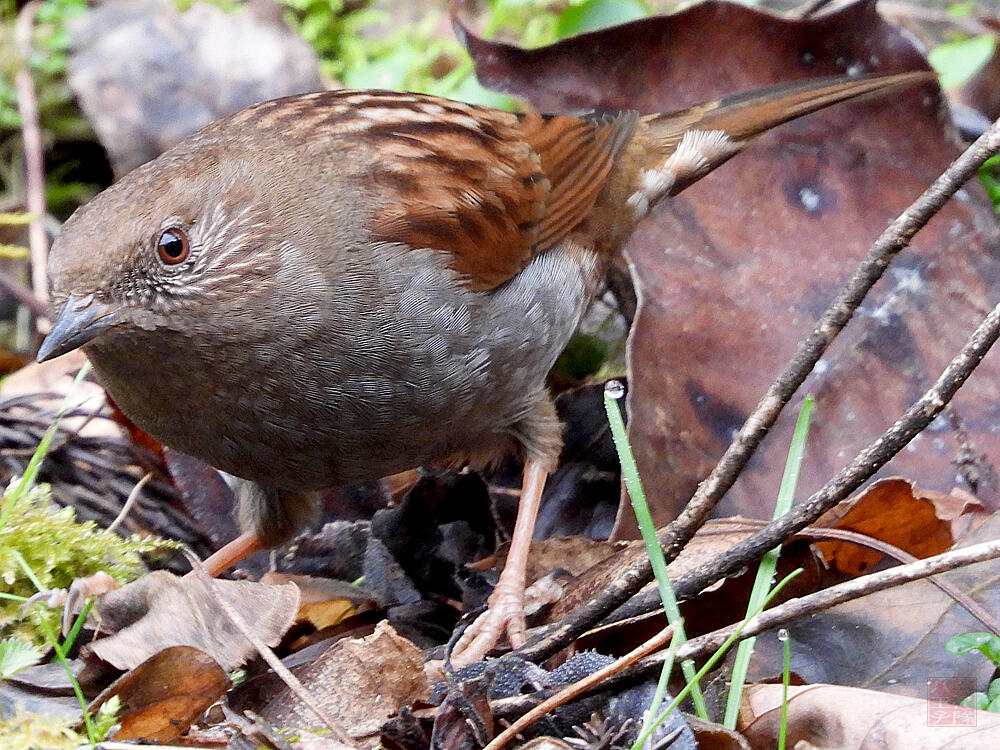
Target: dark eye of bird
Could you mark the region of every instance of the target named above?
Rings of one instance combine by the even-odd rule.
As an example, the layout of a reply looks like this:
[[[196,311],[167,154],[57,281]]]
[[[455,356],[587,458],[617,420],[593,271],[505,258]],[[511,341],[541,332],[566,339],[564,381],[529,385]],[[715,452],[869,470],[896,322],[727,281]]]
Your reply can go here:
[[[183,230],[176,228],[170,228],[161,234],[157,244],[157,251],[162,263],[169,265],[179,264],[188,258],[190,248],[188,237]]]

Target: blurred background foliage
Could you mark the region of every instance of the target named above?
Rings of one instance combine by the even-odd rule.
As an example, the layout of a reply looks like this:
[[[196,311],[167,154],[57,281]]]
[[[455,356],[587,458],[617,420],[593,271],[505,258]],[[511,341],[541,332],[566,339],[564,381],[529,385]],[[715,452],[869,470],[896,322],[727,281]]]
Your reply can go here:
[[[319,57],[321,70],[330,85],[413,90],[509,109],[516,106],[511,98],[484,89],[476,80],[468,54],[451,34],[443,2],[417,3],[421,7],[397,13],[406,3],[353,0],[277,0],[284,12],[285,21],[311,45]],[[47,202],[51,213],[61,220],[111,180],[110,170],[100,168],[100,151],[89,123],[77,107],[65,73],[71,41],[70,21],[87,10],[86,0],[43,0],[38,7],[29,63],[37,95],[47,166]],[[585,31],[640,18],[651,12],[642,0],[493,0],[484,10],[486,36],[503,37],[526,46],[539,46]],[[14,0],[0,0],[0,211],[14,210],[23,203],[23,162],[15,77],[22,62],[13,30],[20,4]],[[208,0],[225,11],[237,10],[243,4],[235,0]],[[179,11],[193,6],[193,0],[175,0]]]
[[[517,106],[510,98],[484,89],[475,79],[471,59],[451,33],[445,0],[274,0],[282,9],[286,23],[310,44],[319,57],[320,68],[329,85],[413,90],[509,109]],[[110,170],[101,167],[101,152],[91,127],[76,105],[65,74],[71,42],[70,21],[87,10],[87,0],[42,0],[38,7],[29,63],[35,86],[46,153],[48,208],[60,220],[111,180]],[[542,46],[576,34],[626,22],[677,7],[668,0],[512,0],[490,0],[477,9],[477,26],[487,38],[500,38],[527,47]],[[23,169],[15,77],[22,61],[14,35],[15,19],[23,1],[0,0],[0,211],[16,210],[23,202]],[[930,56],[946,87],[961,85],[989,62],[995,51],[995,36],[963,33],[960,25],[947,33]],[[934,6],[957,18],[974,15],[977,6],[973,1]],[[231,12],[243,6],[242,0],[201,0]],[[188,10],[196,0],[174,0],[179,10]]]

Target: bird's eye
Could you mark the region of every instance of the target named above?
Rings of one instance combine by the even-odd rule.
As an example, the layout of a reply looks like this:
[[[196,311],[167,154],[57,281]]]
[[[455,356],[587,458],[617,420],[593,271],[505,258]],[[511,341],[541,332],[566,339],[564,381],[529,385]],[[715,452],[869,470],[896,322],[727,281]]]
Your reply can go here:
[[[182,229],[172,228],[164,231],[160,236],[157,245],[157,252],[162,262],[167,265],[176,265],[186,260],[190,252],[190,245],[187,235]]]

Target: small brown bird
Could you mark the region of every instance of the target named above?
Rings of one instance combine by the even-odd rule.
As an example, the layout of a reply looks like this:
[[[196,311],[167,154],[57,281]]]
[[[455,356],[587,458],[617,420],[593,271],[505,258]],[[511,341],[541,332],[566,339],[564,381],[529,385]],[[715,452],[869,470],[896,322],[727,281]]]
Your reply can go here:
[[[877,77],[823,79],[777,86],[658,116],[625,111],[570,115],[514,114],[422,95],[384,91],[326,91],[266,102],[215,122],[119,181],[69,218],[52,249],[48,274],[58,316],[37,357],[43,361],[83,345],[101,381],[124,412],[161,442],[248,481],[238,496],[243,534],[205,563],[216,574],[254,550],[284,542],[314,512],[317,489],[369,480],[428,464],[482,466],[513,450],[526,460],[521,501],[508,561],[485,614],[459,647],[461,663],[481,659],[505,630],[513,646],[524,643],[523,594],[526,556],[543,484],[559,453],[562,432],[545,385],[546,375],[576,327],[614,255],[650,208],[702,177],[773,126],[837,102],[929,80],[927,72]]]

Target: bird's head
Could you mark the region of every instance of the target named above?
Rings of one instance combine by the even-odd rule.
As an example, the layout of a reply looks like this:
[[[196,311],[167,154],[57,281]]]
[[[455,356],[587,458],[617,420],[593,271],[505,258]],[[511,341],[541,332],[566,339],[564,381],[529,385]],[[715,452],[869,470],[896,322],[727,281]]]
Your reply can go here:
[[[37,356],[41,362],[98,340],[113,332],[171,330],[196,336],[198,327],[226,311],[226,300],[239,300],[243,294],[260,294],[270,275],[266,240],[269,210],[266,201],[257,200],[255,178],[241,167],[242,160],[232,154],[221,155],[211,148],[187,148],[168,153],[131,173],[76,212],[63,227],[52,248],[48,267],[49,283],[56,319]]]

